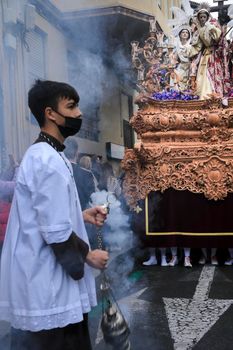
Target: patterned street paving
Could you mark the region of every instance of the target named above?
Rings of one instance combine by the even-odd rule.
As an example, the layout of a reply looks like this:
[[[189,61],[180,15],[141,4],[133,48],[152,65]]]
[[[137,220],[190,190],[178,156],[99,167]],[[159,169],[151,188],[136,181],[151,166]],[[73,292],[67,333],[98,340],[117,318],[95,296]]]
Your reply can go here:
[[[132,251],[120,256],[113,260],[108,268],[112,281],[113,291],[128,323],[131,331],[130,339],[132,350],[147,350],[151,349],[162,350],[204,350],[208,349],[215,350],[228,350],[233,349],[233,325],[232,321],[233,311],[233,266],[227,267],[223,266],[217,267],[206,265],[202,267],[197,265],[190,269],[185,268],[181,265],[174,267],[163,267],[157,266],[143,267],[139,264],[135,264],[133,271],[127,274],[127,267],[133,255]],[[102,309],[100,300],[98,307],[94,309],[90,315],[90,325],[94,348],[96,350],[112,349],[104,343],[102,333],[99,327]]]

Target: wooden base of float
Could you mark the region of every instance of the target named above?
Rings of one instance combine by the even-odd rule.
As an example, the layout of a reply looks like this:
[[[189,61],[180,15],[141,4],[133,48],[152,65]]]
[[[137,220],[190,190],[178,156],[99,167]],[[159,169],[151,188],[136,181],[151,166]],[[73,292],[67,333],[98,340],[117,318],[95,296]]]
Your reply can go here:
[[[193,193],[202,193],[207,199],[216,201],[225,199],[229,193],[233,192],[233,98],[228,99],[228,106],[224,107],[221,100],[215,97],[207,100],[177,101],[157,101],[147,97],[142,97],[136,101],[140,109],[131,119],[130,123],[137,134],[139,140],[133,149],[127,149],[122,164],[125,174],[125,178],[123,186],[127,201],[131,208],[136,208],[139,200],[145,199],[151,191],[164,191],[169,188],[177,190],[187,190]]]

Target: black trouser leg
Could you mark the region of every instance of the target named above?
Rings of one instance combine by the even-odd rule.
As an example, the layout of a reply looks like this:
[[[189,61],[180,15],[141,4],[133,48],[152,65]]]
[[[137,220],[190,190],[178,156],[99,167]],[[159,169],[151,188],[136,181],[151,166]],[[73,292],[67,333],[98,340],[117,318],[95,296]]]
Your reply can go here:
[[[11,350],[46,350],[44,349],[53,350],[64,350],[64,333],[63,328],[52,329],[50,330],[45,330],[37,332],[24,331],[12,328],[11,333]]]
[[[59,328],[47,330],[40,331],[38,332],[24,331],[12,328],[11,331],[11,345],[10,350],[92,350],[88,326],[88,317],[86,313],[82,322],[74,324],[71,324],[63,328]]]
[[[84,314],[84,321],[76,324],[71,324],[66,327],[65,326],[64,332],[65,330],[65,350],[92,350],[91,342],[89,333],[88,322],[88,315]]]

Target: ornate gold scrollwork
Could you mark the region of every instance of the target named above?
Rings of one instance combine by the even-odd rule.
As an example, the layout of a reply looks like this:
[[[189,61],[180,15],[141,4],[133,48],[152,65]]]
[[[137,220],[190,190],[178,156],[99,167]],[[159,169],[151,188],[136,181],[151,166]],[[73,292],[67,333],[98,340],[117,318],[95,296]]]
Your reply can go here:
[[[123,186],[126,197],[130,206],[135,208],[139,200],[144,199],[152,191],[163,191],[170,187],[179,190],[188,190],[194,193],[203,193],[205,197],[211,200],[223,200],[229,192],[233,192],[233,103],[230,99],[228,108],[222,108],[219,100],[213,98],[207,101],[193,101],[185,103],[181,101],[167,101],[166,103],[158,101],[148,101],[142,105],[137,114],[132,117],[131,124],[140,137],[140,143],[136,144],[134,149],[128,149],[122,162],[122,166],[125,171],[125,180]]]

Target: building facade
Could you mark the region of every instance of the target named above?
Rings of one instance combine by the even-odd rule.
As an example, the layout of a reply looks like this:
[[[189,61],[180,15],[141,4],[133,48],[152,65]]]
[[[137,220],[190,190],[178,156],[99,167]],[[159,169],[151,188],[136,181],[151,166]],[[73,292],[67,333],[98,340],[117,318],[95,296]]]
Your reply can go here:
[[[81,153],[96,154],[118,160],[122,157],[122,150],[126,147],[132,147],[134,140],[133,133],[129,125],[129,119],[133,113],[133,100],[135,91],[134,76],[131,64],[130,49],[130,41],[135,40],[141,40],[144,34],[148,32],[149,20],[155,17],[161,30],[168,34],[167,18],[171,15],[169,11],[171,5],[180,6],[180,0],[157,1],[153,0],[124,0],[120,1],[108,0],[82,0],[78,1],[70,0],[1,0],[0,11],[0,72],[1,76],[0,85],[0,140],[1,152],[0,165],[2,169],[6,163],[8,153],[13,155],[19,162],[27,147],[34,141],[37,136],[39,129],[27,106],[27,92],[35,79],[47,79],[67,82],[75,86],[80,94],[81,100],[80,107],[84,116],[83,126],[78,138]],[[115,154],[111,154],[111,148],[107,147],[108,155],[106,151],[106,145],[114,146]]]

